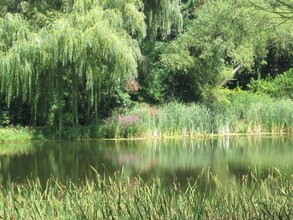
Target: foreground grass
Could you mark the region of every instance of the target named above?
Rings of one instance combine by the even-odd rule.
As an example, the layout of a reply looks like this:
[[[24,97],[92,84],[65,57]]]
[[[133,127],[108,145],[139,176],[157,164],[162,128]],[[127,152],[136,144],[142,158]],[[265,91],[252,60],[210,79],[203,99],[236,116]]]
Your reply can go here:
[[[2,188],[0,195],[0,218],[7,219],[202,219],[291,219],[293,215],[293,178],[283,175],[274,169],[266,179],[259,179],[255,173],[243,177],[241,181],[234,179],[228,183],[222,184],[217,177],[204,171],[198,180],[191,181],[185,187],[174,183],[171,187],[162,186],[159,179],[147,183],[138,178],[136,179],[120,180],[117,176],[106,180],[98,175],[96,181],[87,181],[79,186],[70,183],[65,186],[57,181],[52,179],[47,182],[46,186],[42,187],[39,181],[30,182],[20,185],[12,185],[7,188]],[[204,176],[210,180],[205,189],[199,189],[200,179]]]

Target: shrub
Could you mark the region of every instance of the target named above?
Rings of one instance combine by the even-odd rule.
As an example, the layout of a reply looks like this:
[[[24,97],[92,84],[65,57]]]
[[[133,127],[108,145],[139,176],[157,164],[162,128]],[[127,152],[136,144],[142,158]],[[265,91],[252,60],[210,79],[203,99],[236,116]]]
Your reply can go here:
[[[255,92],[268,94],[276,98],[288,98],[293,99],[293,69],[291,69],[286,72],[277,76],[275,79],[270,78],[258,80],[252,80],[250,84],[248,86],[251,90]]]

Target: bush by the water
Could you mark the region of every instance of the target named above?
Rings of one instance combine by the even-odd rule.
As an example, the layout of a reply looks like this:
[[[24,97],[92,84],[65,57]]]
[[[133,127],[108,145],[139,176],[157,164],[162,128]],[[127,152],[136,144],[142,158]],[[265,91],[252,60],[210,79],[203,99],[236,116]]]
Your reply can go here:
[[[251,90],[258,93],[265,93],[277,98],[284,98],[284,97],[288,98],[293,99],[293,69],[291,69],[286,72],[275,77],[274,79],[270,77],[266,78],[267,79],[252,80],[249,85],[248,85]]]
[[[7,141],[25,141],[38,140],[42,140],[43,138],[44,137],[33,129],[28,127],[9,127],[1,128],[0,126],[0,142]]]

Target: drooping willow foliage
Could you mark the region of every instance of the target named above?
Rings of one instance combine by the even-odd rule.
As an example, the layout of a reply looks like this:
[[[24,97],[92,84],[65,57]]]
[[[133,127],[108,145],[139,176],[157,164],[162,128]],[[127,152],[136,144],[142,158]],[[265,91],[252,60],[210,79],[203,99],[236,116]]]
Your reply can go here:
[[[136,77],[138,64],[142,56],[140,51],[139,44],[145,37],[147,32],[144,10],[144,3],[140,0],[65,0],[57,1],[46,1],[40,3],[36,1],[29,1],[31,5],[24,1],[12,1],[6,8],[6,12],[1,11],[0,26],[0,90],[5,98],[5,103],[9,106],[12,100],[17,97],[28,103],[31,109],[31,124],[38,125],[44,124],[63,126],[64,113],[69,112],[74,124],[78,124],[79,112],[78,107],[82,99],[87,104],[86,113],[94,120],[98,119],[99,106],[101,95],[109,94],[119,87],[125,86],[127,81]],[[162,0],[155,3],[161,5],[160,9],[163,13],[156,15],[159,23],[169,23],[162,27],[167,30],[170,26],[169,18],[173,1],[169,4]],[[40,17],[46,17],[44,22],[36,28],[37,23],[31,20]],[[44,10],[38,14],[27,13],[27,9]],[[48,8],[51,13],[45,12],[44,7]],[[81,92],[86,100],[82,97]]]
[[[147,18],[148,32],[150,39],[154,39],[157,37],[165,39],[171,34],[173,30],[177,32],[181,32],[183,27],[183,19],[180,6],[181,0],[149,0],[145,2],[145,10]]]
[[[125,2],[119,6],[124,8],[103,8],[98,1],[76,1],[71,10],[51,24],[37,32],[31,31],[27,22],[18,14],[7,14],[1,21],[1,61],[0,65],[1,75],[1,92],[5,94],[8,105],[13,96],[20,96],[31,103],[34,123],[38,120],[38,111],[47,114],[55,108],[61,125],[61,117],[64,106],[64,88],[70,84],[67,92],[69,92],[75,118],[77,122],[77,100],[80,82],[84,81],[88,94],[89,102],[96,115],[98,110],[98,98],[102,83],[107,80],[109,89],[131,77],[135,77],[137,64],[140,54],[137,41],[132,38],[126,29],[130,29],[133,34],[137,33],[140,37],[144,37],[145,29],[143,14],[136,10],[134,5]],[[127,19],[133,25],[128,25],[123,19]]]

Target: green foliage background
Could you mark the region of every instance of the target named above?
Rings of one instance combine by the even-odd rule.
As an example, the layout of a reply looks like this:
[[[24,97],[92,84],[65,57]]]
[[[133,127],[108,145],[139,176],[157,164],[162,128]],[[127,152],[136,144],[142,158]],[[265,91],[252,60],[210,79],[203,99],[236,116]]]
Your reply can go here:
[[[293,9],[291,1],[278,1],[220,0],[214,1],[192,0],[159,0],[153,1],[131,0],[79,0],[29,1],[16,0],[0,2],[0,126],[15,125],[25,125],[60,129],[79,126],[95,126],[115,112],[122,114],[140,103],[147,103],[151,105],[163,104],[172,101],[188,103],[201,103],[208,105],[226,98],[221,96],[223,87],[249,89],[255,92],[264,93],[276,98],[292,98],[291,91],[292,37],[291,16]],[[248,86],[251,76],[253,80]],[[238,71],[233,71],[238,66]]]

